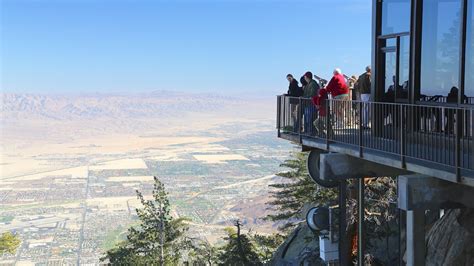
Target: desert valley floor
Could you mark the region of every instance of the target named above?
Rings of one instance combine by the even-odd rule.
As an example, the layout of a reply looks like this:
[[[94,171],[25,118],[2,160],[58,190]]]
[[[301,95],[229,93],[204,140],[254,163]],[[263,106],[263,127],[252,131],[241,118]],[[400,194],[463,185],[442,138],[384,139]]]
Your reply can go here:
[[[48,114],[48,108],[71,99],[40,98],[40,103],[51,102],[48,106],[39,106],[44,115],[38,116],[39,110],[20,107],[25,104],[37,104],[37,100],[27,96],[4,100],[3,118],[0,175],[0,231],[10,230],[19,233],[22,240],[21,248],[17,255],[0,257],[0,264],[18,263],[23,264],[45,263],[76,264],[97,264],[104,251],[123,239],[126,229],[136,221],[135,208],[139,206],[135,190],[150,194],[154,175],[164,183],[169,193],[174,217],[190,217],[191,234],[217,244],[223,235],[225,227],[231,225],[233,220],[240,219],[248,229],[262,233],[274,232],[277,225],[261,220],[268,212],[268,185],[279,180],[274,174],[281,170],[278,165],[289,156],[290,145],[276,140],[270,104],[263,105],[255,101],[216,100],[213,108],[198,109],[206,101],[189,103],[190,110],[150,114],[126,115],[117,111],[112,115],[87,117],[84,113],[66,112],[58,118]],[[75,110],[90,110],[89,99],[81,99],[74,102]],[[169,104],[178,100],[157,98],[158,104]],[[94,102],[95,110],[100,109],[102,104]]]

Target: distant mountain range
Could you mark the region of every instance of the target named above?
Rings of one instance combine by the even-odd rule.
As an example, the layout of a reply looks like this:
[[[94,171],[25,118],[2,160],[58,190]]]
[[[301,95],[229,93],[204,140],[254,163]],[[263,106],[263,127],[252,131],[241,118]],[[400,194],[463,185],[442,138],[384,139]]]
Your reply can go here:
[[[57,120],[68,120],[105,118],[149,118],[166,116],[169,117],[180,116],[186,113],[193,112],[198,112],[208,113],[235,107],[243,104],[248,101],[235,97],[223,96],[215,94],[199,94],[181,93],[166,91],[157,91],[149,93],[108,95],[104,94],[60,95],[2,93],[1,115],[2,119],[43,118]]]

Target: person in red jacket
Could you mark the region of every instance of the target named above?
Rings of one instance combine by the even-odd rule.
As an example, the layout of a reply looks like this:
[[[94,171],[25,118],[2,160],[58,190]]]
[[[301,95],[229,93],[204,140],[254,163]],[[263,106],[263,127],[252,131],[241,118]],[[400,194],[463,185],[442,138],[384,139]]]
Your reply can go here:
[[[331,95],[333,99],[342,101],[349,100],[349,88],[343,75],[340,69],[336,68],[333,72],[333,77],[330,81],[326,87],[326,89]],[[344,110],[347,109],[345,102],[336,101],[333,107],[336,113],[336,119],[338,127],[343,127],[345,119]]]
[[[340,69],[336,68],[333,73],[333,77],[330,81],[326,87],[326,89],[331,95],[333,99],[336,99],[345,100],[349,99],[349,88],[343,75]]]
[[[314,105],[316,105],[319,115],[317,119],[313,122],[317,134],[325,133],[326,135],[327,128],[326,130],[327,109],[327,104],[328,94],[326,89],[324,88],[323,88],[319,90],[319,94],[311,98]]]

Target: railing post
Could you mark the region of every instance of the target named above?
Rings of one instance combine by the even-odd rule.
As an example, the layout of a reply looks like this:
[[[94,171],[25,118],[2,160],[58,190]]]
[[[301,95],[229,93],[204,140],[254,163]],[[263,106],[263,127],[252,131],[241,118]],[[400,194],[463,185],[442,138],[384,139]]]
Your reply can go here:
[[[299,98],[298,112],[297,119],[298,123],[298,127],[299,141],[301,145],[302,143],[302,136],[301,132],[302,126],[302,109],[303,111],[302,104],[302,99],[300,96]]]
[[[363,113],[362,115],[363,109],[363,102],[361,101],[360,100],[358,106],[359,112],[358,116],[359,124],[359,157],[362,158],[363,156],[363,132],[364,128],[363,121]]]
[[[326,107],[325,105],[326,111],[326,150],[329,150],[329,134],[332,133],[332,129],[330,127],[330,121],[331,117],[330,110],[330,101],[329,99],[325,99],[326,103]]]
[[[406,133],[404,129],[404,108],[407,106],[403,105],[400,105],[400,122],[399,120],[400,126],[400,154],[401,166],[404,170],[406,167],[405,149],[406,145]]]
[[[286,99],[287,101],[286,97],[288,96],[282,96],[282,109],[283,125],[284,131],[288,130],[284,128],[288,127],[287,126],[287,120],[285,106],[286,108]]]
[[[281,96],[277,96],[277,119],[276,124],[278,132],[278,136],[280,139],[281,135],[281,130],[280,132],[281,124]]]
[[[456,181],[459,182],[461,181],[461,175],[460,171],[461,161],[461,145],[460,140],[462,132],[462,121],[461,123],[462,118],[461,113],[461,109],[457,107],[456,112],[456,119],[455,140],[455,163]]]

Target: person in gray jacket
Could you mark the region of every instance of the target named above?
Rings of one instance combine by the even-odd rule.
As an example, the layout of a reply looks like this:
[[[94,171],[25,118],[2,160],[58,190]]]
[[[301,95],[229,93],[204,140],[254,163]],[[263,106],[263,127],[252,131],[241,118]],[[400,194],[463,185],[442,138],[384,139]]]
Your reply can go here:
[[[316,132],[313,124],[317,117],[317,110],[315,106],[311,102],[311,100],[307,100],[304,105],[304,132],[307,134],[312,135]],[[313,74],[309,71],[304,74],[304,80],[308,83],[305,87],[304,85],[303,93],[303,97],[311,99],[313,97],[319,95],[319,91],[320,87],[318,83],[313,79]]]
[[[305,81],[308,83],[304,88],[303,95],[303,97],[307,98],[311,98],[315,96],[319,95],[319,91],[320,87],[318,83],[313,79],[313,74],[309,71],[305,73],[304,77]]]

